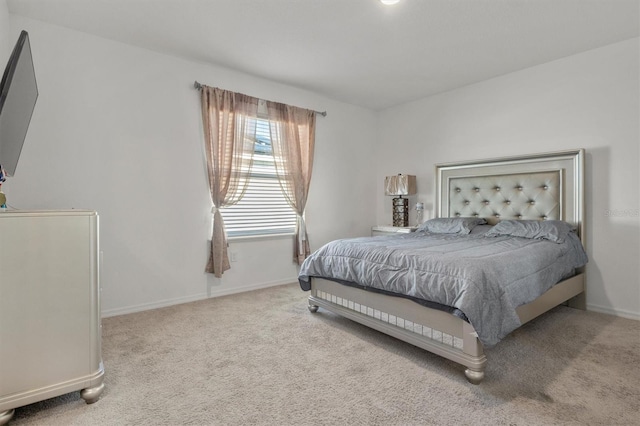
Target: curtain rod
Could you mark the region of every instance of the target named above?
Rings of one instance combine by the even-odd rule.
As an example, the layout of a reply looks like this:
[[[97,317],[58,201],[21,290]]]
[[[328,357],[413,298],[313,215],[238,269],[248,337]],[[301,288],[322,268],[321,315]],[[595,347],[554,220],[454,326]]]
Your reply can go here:
[[[194,88],[198,90],[201,90],[203,86],[202,84],[197,81],[194,81]],[[315,113],[323,116],[324,117],[328,116],[326,111],[316,111],[314,110]]]

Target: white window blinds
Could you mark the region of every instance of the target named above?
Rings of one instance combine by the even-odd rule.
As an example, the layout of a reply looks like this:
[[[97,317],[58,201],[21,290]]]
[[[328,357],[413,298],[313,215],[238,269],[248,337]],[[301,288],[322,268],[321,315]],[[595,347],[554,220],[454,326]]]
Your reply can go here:
[[[235,205],[225,207],[220,210],[224,218],[226,231],[229,237],[240,236],[283,234],[294,234],[296,224],[296,214],[284,198],[276,173],[271,144],[268,119],[256,119],[256,129],[253,165],[248,186],[243,198]]]

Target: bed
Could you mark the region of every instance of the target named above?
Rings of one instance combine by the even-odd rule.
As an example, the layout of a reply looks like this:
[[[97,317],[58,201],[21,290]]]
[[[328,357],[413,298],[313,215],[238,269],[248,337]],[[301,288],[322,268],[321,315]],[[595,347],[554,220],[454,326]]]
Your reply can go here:
[[[530,239],[507,237],[500,232],[490,237],[474,230],[464,237],[433,235],[427,228],[424,233],[345,240],[331,243],[313,253],[301,267],[299,279],[302,290],[309,290],[308,307],[314,313],[323,308],[465,366],[465,376],[470,383],[479,384],[484,377],[487,360],[483,349],[496,343],[512,330],[562,303],[585,310],[585,276],[583,262],[535,277],[523,270],[533,262],[530,253],[519,245],[556,248],[554,242],[537,238]],[[493,226],[488,232],[526,224],[537,225],[568,224],[573,230],[555,242],[565,245],[578,245],[581,251],[585,243],[584,202],[584,149],[497,159],[442,164],[436,165],[436,221],[456,223],[470,219],[475,226],[484,222]],[[472,248],[460,248],[463,239],[465,244],[478,245],[480,240],[490,241],[493,247],[506,246],[507,258],[511,267],[522,274],[515,279],[525,296],[506,294],[500,303],[492,304],[493,296],[485,297],[475,291],[476,287],[487,287],[502,280],[499,267],[491,266],[480,272],[486,282],[479,286],[480,278],[465,279],[484,265],[478,259],[497,257],[492,255],[470,256]],[[350,275],[341,276],[319,265],[317,257],[331,257],[334,253],[331,244],[348,247],[346,258],[362,256],[360,267],[368,273],[359,279],[371,282],[359,282]],[[414,270],[462,274],[458,280],[467,293],[450,295],[445,287],[442,297],[416,288],[419,284],[441,288],[444,283],[428,275],[416,275]],[[384,260],[394,259],[393,272],[380,272],[372,265],[380,259],[380,253],[391,253]],[[424,260],[429,264],[416,266],[417,252],[438,253],[437,259]],[[380,281],[393,282],[392,291],[376,287]],[[442,255],[445,246],[454,246],[453,254]],[[367,252],[368,245],[382,247],[380,252]],[[482,303],[475,307],[468,301],[480,299]],[[412,275],[397,265],[408,265]],[[550,258],[559,254],[535,255]],[[508,282],[506,288],[517,287]],[[460,254],[456,264],[456,249]],[[518,253],[526,253],[525,257],[518,257]]]

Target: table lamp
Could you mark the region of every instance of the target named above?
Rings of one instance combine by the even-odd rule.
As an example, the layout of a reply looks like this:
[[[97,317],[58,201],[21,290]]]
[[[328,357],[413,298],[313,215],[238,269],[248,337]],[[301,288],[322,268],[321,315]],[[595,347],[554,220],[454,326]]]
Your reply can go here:
[[[399,227],[407,227],[409,223],[409,217],[408,199],[401,197],[416,194],[416,177],[412,175],[407,175],[399,174],[392,176],[387,176],[385,179],[385,195],[397,197],[392,199],[393,225]]]

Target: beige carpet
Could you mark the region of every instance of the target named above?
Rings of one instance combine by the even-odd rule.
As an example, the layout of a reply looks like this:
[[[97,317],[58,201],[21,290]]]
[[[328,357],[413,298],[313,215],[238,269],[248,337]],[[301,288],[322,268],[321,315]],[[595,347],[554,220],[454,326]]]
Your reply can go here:
[[[486,351],[489,360],[485,382],[478,386],[467,383],[461,366],[324,311],[312,315],[306,308],[306,295],[297,285],[288,285],[103,320],[103,354],[106,370],[106,391],[97,403],[87,406],[77,392],[18,409],[10,425],[280,425],[559,425],[639,425],[640,377],[640,322],[600,314],[559,307],[519,329],[493,349]]]

